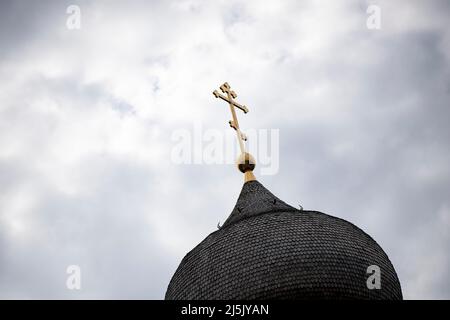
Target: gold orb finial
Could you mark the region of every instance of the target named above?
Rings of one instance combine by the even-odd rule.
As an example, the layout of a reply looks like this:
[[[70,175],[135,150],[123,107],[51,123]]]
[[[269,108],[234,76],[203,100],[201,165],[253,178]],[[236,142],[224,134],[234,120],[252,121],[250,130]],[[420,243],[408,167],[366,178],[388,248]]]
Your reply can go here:
[[[246,152],[242,153],[241,153],[236,162],[238,169],[245,175],[244,178],[245,182],[249,181],[256,180],[255,175],[254,177],[253,171],[256,165],[256,163],[255,159],[250,153]]]
[[[247,172],[248,171],[253,171],[256,165],[256,162],[254,158],[250,153],[246,152],[242,153],[241,153],[236,162],[238,169],[243,173]]]

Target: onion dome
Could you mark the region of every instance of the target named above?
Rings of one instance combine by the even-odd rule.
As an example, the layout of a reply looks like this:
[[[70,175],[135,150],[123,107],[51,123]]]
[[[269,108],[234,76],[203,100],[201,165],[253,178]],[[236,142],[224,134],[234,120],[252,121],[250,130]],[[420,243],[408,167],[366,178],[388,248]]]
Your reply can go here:
[[[235,207],[222,227],[208,236],[184,257],[170,282],[165,296],[167,300],[258,299],[402,299],[402,291],[395,269],[383,249],[366,233],[348,221],[316,211],[299,210],[287,204],[276,197],[255,179],[245,182]],[[368,266],[378,266],[380,271],[380,288],[369,288],[367,282],[369,277]]]

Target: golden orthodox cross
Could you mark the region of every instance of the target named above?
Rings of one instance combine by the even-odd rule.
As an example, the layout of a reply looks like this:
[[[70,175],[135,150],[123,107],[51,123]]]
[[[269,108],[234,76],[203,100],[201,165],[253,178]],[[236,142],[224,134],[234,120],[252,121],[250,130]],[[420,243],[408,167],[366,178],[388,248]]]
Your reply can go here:
[[[221,94],[215,89],[213,93],[216,98],[219,98],[229,103],[230,109],[232,116],[232,120],[228,122],[232,128],[236,131],[241,153],[237,160],[237,165],[239,170],[244,174],[244,178],[246,182],[248,181],[257,180],[253,174],[252,170],[253,171],[255,167],[255,160],[252,155],[245,151],[244,141],[248,140],[247,139],[246,135],[240,131],[239,123],[237,117],[235,109],[236,107],[246,113],[250,110],[244,105],[242,105],[233,100],[237,97],[237,94],[231,89],[229,84],[226,81],[221,87],[220,85],[220,89],[225,95]]]
[[[240,131],[239,125],[237,117],[235,110],[235,107],[240,108],[245,114],[250,110],[244,105],[242,105],[233,100],[237,97],[237,94],[231,89],[229,84],[226,81],[220,88],[221,91],[226,94],[226,96],[222,95],[216,89],[213,93],[216,98],[220,98],[225,101],[229,103],[231,113],[233,119],[229,123],[232,128],[236,130],[241,152],[241,153],[245,153],[245,149],[243,141],[246,141],[247,139],[246,135]]]

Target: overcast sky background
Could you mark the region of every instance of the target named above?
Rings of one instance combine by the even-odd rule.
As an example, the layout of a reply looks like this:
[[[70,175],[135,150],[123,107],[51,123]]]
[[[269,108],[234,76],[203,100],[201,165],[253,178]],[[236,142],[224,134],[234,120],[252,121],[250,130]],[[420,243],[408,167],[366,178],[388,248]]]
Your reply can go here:
[[[247,115],[238,114],[242,129],[279,129],[279,172],[274,175],[258,175],[259,181],[285,202],[347,219],[366,231],[384,248],[398,272],[405,299],[450,299],[450,1],[264,1],[153,1],[0,1],[0,298],[139,298],[162,299],[168,284],[182,257],[229,216],[242,187],[242,175],[230,164],[176,164],[171,161],[172,135],[176,130],[194,131],[194,123],[232,135],[227,123],[230,118],[228,107],[211,95],[226,80],[238,92],[238,100],[251,108]],[[82,290],[73,291],[66,289],[66,267],[73,264],[81,266]],[[366,9],[371,3],[381,7],[381,30],[368,30]],[[81,30],[68,30],[66,8],[73,3],[81,8]]]

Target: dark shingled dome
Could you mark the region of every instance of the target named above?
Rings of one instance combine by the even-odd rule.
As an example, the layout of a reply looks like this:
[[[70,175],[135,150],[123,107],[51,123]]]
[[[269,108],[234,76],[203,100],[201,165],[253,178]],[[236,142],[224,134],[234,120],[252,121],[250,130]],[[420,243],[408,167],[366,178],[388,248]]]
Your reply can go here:
[[[234,210],[221,228],[211,234],[184,257],[170,282],[165,299],[312,299],[402,299],[401,287],[393,266],[382,248],[368,235],[354,225],[344,220],[316,211],[297,210],[277,198],[257,181],[245,182]],[[380,266],[381,273],[381,289],[368,290],[366,282],[369,276],[366,269],[372,265]]]

